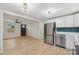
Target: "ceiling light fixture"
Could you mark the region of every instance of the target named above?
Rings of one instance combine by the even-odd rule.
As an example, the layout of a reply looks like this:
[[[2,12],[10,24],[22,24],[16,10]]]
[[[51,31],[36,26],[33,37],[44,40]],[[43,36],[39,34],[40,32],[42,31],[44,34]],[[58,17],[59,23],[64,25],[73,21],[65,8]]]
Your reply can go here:
[[[27,12],[27,7],[28,7],[27,3],[23,3],[24,14],[25,13]]]
[[[49,21],[51,18],[52,20],[52,13],[49,9],[48,14]]]

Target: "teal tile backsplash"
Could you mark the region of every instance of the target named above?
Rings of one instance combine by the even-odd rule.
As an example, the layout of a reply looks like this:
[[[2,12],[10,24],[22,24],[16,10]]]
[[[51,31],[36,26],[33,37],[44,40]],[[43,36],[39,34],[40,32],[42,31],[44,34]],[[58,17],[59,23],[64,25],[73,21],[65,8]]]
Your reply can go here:
[[[57,30],[57,32],[79,32],[79,27],[58,27]]]

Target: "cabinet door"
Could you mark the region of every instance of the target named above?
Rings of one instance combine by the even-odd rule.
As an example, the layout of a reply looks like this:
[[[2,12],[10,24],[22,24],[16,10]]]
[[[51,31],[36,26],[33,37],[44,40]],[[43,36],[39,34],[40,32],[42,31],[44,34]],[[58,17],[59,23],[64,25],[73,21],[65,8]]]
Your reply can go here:
[[[74,41],[72,40],[74,40],[73,37],[73,36],[66,35],[66,48],[71,49],[75,48],[74,47]]]
[[[65,27],[73,27],[73,15],[69,16],[66,16],[65,19]]]
[[[74,26],[79,27],[79,14],[75,14],[74,17]]]
[[[56,26],[59,27],[64,27],[64,17],[60,17],[62,18],[57,18],[56,21]]]

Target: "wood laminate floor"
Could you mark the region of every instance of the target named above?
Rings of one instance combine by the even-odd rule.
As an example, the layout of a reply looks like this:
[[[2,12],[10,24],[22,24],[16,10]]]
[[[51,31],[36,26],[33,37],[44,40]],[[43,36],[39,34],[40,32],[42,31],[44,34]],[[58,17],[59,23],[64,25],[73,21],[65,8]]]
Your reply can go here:
[[[52,46],[47,44],[40,40],[27,37],[19,37],[19,38],[5,39],[4,40],[3,44],[4,42],[4,51],[3,55],[71,55],[71,51],[66,50],[66,49],[55,46]]]

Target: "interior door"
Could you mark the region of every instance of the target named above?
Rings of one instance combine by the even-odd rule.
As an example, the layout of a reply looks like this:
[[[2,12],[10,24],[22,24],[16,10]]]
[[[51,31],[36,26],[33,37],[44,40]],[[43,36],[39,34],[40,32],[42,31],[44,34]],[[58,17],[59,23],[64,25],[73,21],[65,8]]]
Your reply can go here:
[[[21,36],[26,36],[26,25],[25,24],[21,24]]]

